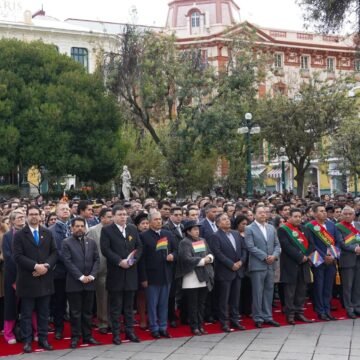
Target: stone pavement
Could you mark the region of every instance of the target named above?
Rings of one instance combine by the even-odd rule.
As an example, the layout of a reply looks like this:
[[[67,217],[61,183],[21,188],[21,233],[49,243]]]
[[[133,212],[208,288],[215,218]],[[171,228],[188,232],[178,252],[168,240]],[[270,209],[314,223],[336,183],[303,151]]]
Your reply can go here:
[[[327,322],[304,325],[288,326],[277,328],[270,328],[231,333],[172,339],[163,339],[155,341],[148,341],[137,344],[131,343],[125,343],[119,346],[112,345],[92,347],[86,347],[74,350],[67,350],[48,352],[39,352],[26,355],[5,357],[9,360],[25,359],[68,360],[108,360],[112,359],[151,360],[248,360],[266,359],[287,360],[360,360],[360,319],[356,320],[348,320]]]

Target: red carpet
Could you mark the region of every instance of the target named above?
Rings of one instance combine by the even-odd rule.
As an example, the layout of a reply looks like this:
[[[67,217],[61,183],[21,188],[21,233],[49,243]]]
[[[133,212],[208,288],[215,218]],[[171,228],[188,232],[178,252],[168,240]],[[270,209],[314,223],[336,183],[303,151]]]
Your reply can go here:
[[[14,345],[8,345],[2,335],[0,338],[0,356],[17,355],[22,353],[23,344],[19,343]],[[54,333],[49,333],[49,342],[53,345],[55,350],[68,349],[70,344],[70,328],[69,323],[65,323],[65,339],[61,341],[54,340]],[[177,329],[169,328],[169,331],[173,338],[181,337],[192,336],[189,326],[180,325]],[[273,309],[274,313],[273,314],[274,320],[278,321],[283,326],[288,325],[284,315],[281,311],[280,306]],[[337,306],[337,310],[332,312],[332,315],[342,320],[347,318],[346,313],[339,302],[336,300],[332,303]],[[112,344],[112,334],[103,335],[99,334],[95,329],[93,332],[94,337],[105,345],[108,344]],[[145,331],[136,326],[135,331],[142,341],[153,340],[149,331]],[[319,321],[313,310],[311,302],[306,303],[305,316],[316,321]],[[205,327],[209,334],[221,333],[220,325],[218,323],[214,324],[206,324]],[[247,330],[255,329],[254,323],[251,318],[246,317],[240,322],[245,326]],[[44,351],[37,348],[37,343],[33,342],[33,350],[36,351]],[[81,345],[82,348],[90,345]],[[123,334],[122,339],[126,342]],[[297,324],[302,324],[301,322],[297,322]]]

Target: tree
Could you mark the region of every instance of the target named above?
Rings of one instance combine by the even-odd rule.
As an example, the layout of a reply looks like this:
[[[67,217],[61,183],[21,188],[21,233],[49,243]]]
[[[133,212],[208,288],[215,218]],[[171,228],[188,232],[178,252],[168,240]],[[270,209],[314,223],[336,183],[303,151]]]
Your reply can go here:
[[[326,33],[340,30],[351,14],[355,14],[358,22],[354,24],[354,29],[356,33],[360,33],[360,0],[298,0],[298,2],[305,10],[305,19],[309,24],[315,22],[315,23],[319,31]]]
[[[127,119],[136,127],[145,129],[151,136],[165,160],[167,169],[172,178],[180,197],[185,195],[188,180],[185,175],[189,174],[186,163],[190,161],[196,151],[193,134],[186,133],[189,128],[185,123],[198,116],[204,109],[215,93],[216,86],[214,84],[215,78],[213,69],[207,63],[199,49],[189,49],[185,51],[177,49],[174,36],[170,36],[163,34],[157,34],[151,31],[141,31],[130,25],[123,36],[122,44],[118,54],[106,54],[103,69],[108,88],[119,98],[121,104],[126,104],[133,115]]]
[[[284,95],[277,95],[274,97],[268,97],[260,101],[258,110],[256,116],[259,120],[264,138],[270,143],[277,153],[279,153],[280,147],[284,147],[290,162],[296,170],[296,174],[294,178],[297,182],[297,195],[303,196],[303,189],[305,172],[309,168],[311,160],[320,156],[319,151],[323,138],[332,135],[345,119],[352,116],[355,110],[353,103],[348,97],[345,84],[340,80],[334,83],[325,83],[318,81],[316,77],[310,80],[308,84],[303,84],[295,98],[290,98]]]
[[[122,120],[114,97],[106,93],[100,76],[86,73],[84,68],[65,55],[60,55],[54,47],[40,42],[27,43],[15,40],[0,40],[0,132],[2,136],[0,162],[1,173],[5,174],[15,167],[20,166],[25,169],[33,166],[45,168],[53,175],[75,174],[83,181],[91,180],[103,183],[115,176],[121,157],[119,144],[120,140],[118,130]]]
[[[356,115],[354,117],[350,117],[344,120],[331,138],[333,151],[333,154],[341,159],[344,159],[343,164],[343,169],[348,170],[353,174],[360,176],[360,136],[359,121]]]

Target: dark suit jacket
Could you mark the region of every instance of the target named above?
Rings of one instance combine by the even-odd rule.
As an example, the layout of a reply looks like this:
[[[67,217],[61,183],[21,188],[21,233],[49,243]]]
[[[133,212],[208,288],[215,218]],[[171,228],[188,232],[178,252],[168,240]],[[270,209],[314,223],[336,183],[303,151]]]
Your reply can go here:
[[[235,239],[236,247],[236,251],[231,242],[223,230],[220,229],[210,237],[210,247],[215,258],[215,279],[218,281],[226,281],[233,280],[237,276],[241,278],[244,277],[245,264],[247,257],[247,251],[244,243],[241,239],[240,234],[234,230],[229,230]],[[232,269],[235,262],[239,261],[243,262],[241,268],[235,272]]]
[[[53,269],[56,263],[57,257],[57,253],[56,244],[51,232],[47,228],[40,226],[39,229],[39,245],[36,245],[31,230],[27,224],[24,228],[15,233],[13,244],[13,251],[15,263],[17,264],[17,269],[16,292],[19,297],[32,297],[32,298],[45,296],[53,294],[54,292]],[[35,278],[32,274],[37,263],[42,264],[48,263],[51,267],[46,274]]]
[[[337,227],[338,230],[341,236],[340,247],[341,245],[341,253],[339,261],[339,266],[342,268],[348,268],[356,266],[356,264],[358,257],[360,260],[360,257],[356,255],[355,250],[355,249],[358,245],[358,243],[347,245],[345,244],[344,240],[346,236],[346,234],[340,229],[342,228]],[[355,224],[356,229],[360,230],[360,224],[359,222],[355,222],[354,226]]]
[[[66,277],[66,269],[63,258],[62,253],[62,243],[65,238],[66,238],[66,234],[63,227],[60,224],[56,223],[49,228],[55,240],[58,252],[58,254],[56,266],[54,270],[54,278],[57,279],[65,279]]]
[[[210,241],[211,243],[211,238],[214,233],[214,232],[206,217],[205,219],[204,219],[200,222],[201,226],[200,227],[200,237],[205,239],[209,245],[210,246],[211,246]]]
[[[181,236],[179,232],[172,221],[170,220],[169,220],[163,225],[163,229],[170,231],[173,234],[174,238],[177,241],[178,245],[183,238],[184,238],[183,233]],[[180,224],[181,232],[184,225]]]
[[[328,232],[332,235],[335,241],[335,246],[339,248],[341,247],[341,240],[342,238],[340,233],[333,222],[326,219],[325,224],[326,228]],[[311,231],[310,232],[310,236],[314,243],[315,247],[315,248],[323,258],[326,256],[327,252],[327,248],[325,244]]]
[[[101,251],[107,261],[107,268],[106,287],[108,291],[135,291],[138,287],[138,278],[137,263],[142,256],[143,248],[137,229],[134,225],[127,224],[125,229],[126,239],[125,239],[115,223],[102,228],[101,230],[100,245]],[[128,269],[124,269],[118,265],[122,261],[120,260],[126,259],[133,250],[136,250],[135,260],[136,260],[135,264]]]
[[[305,282],[310,283],[311,281],[310,266],[309,262],[302,263],[304,255],[288,234],[284,229],[280,227],[277,232],[281,247],[280,264],[280,281],[284,283],[296,284],[298,276],[298,272],[301,271],[303,272]],[[308,256],[315,250],[315,246],[311,237],[310,230],[304,226],[300,225],[300,231],[302,231],[309,242],[309,246],[307,251],[305,255]]]
[[[66,279],[66,292],[95,291],[95,281],[85,284],[79,280],[82,275],[86,276],[91,275],[96,279],[98,271],[100,260],[97,246],[94,240],[85,236],[84,240],[85,254],[79,240],[72,236],[62,241],[62,252],[64,264],[67,270]]]
[[[141,283],[142,282],[147,280],[149,285],[155,285],[160,286],[172,283],[174,269],[173,262],[168,262],[166,258],[168,254],[174,254],[174,262],[177,258],[177,245],[172,233],[169,231],[161,229],[160,235],[151,229],[150,229],[140,234],[140,237],[144,247],[144,253],[142,258],[139,263],[139,274]],[[156,251],[156,247],[157,241],[161,238],[168,238],[168,248],[163,250]]]

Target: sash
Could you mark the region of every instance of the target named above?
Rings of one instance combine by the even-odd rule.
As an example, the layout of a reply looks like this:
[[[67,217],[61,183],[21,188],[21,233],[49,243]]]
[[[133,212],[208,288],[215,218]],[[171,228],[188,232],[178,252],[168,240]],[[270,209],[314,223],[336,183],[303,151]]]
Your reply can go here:
[[[331,234],[326,230],[326,228],[321,225],[316,221],[310,221],[306,226],[314,233],[316,237],[322,241],[327,247],[335,246],[335,241]]]
[[[360,232],[350,223],[343,221],[341,222],[336,224],[336,226],[341,232],[345,233],[344,241],[345,245],[350,245],[356,243],[360,243]]]
[[[305,256],[309,247],[309,243],[303,232],[302,232],[296,227],[288,222],[287,222],[281,226],[284,229],[291,239],[300,250]]]

